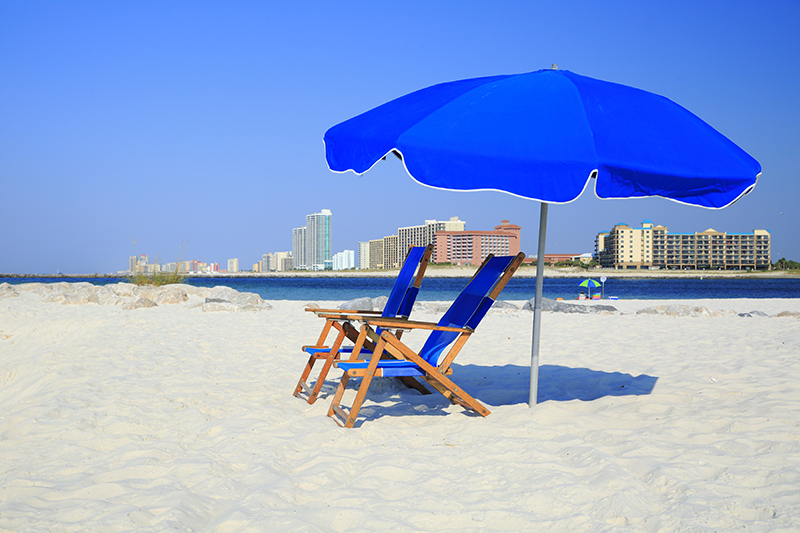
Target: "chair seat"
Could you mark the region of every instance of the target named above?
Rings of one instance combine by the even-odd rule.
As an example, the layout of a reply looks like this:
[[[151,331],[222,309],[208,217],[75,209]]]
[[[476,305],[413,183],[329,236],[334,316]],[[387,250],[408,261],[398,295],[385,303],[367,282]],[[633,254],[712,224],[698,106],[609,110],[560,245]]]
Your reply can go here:
[[[393,377],[410,376],[421,377],[425,375],[424,371],[417,365],[409,361],[399,360],[382,359],[378,364],[377,368],[381,369],[383,377]],[[353,362],[345,361],[337,363],[337,367],[346,372],[352,369],[366,369],[369,363],[368,361],[357,361]]]
[[[318,353],[326,353],[330,352],[331,348],[329,347],[323,347],[317,348],[310,346],[306,346],[308,347],[304,347],[304,351],[310,355],[314,355]],[[354,347],[350,346],[345,347],[341,347],[338,351],[340,353],[351,353]],[[362,352],[366,352],[368,351],[362,348]]]

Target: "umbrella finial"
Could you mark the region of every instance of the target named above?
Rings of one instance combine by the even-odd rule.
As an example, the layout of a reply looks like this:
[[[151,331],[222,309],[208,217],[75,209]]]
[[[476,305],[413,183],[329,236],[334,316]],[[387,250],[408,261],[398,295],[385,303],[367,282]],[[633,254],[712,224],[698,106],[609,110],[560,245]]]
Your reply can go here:
[[[551,69],[552,70],[558,70],[558,67],[556,63],[553,63]]]

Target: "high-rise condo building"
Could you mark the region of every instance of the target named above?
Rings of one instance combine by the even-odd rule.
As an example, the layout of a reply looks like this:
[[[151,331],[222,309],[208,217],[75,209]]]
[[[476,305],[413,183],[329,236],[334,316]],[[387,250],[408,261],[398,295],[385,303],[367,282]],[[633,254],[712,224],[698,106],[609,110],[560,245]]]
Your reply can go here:
[[[397,235],[393,235],[391,236],[387,236],[383,238],[383,268],[386,269],[399,268],[402,260],[404,259],[408,250],[406,249],[401,258],[401,254],[398,245],[399,240]]]
[[[638,229],[622,223],[615,225],[611,231],[599,233],[596,238],[595,257],[604,268],[625,269],[647,269],[652,268],[675,269],[768,269],[771,265],[771,252],[770,233],[766,230],[755,230],[751,233],[730,233],[709,229],[702,232],[688,233],[669,233],[667,227],[655,224],[647,218]]]
[[[359,242],[358,257],[358,270],[369,269],[369,261],[370,257],[369,252],[369,241],[365,242]]]
[[[232,259],[228,259],[227,264],[228,265],[227,270],[230,273],[234,273],[239,272],[239,262],[238,258],[234,258]]]
[[[331,261],[331,210],[324,209],[317,213],[311,214],[306,216],[305,238],[305,264],[306,270],[325,270],[325,261]]]
[[[390,235],[382,238],[359,243],[359,269],[388,269],[399,268],[408,251],[408,249],[401,251],[398,245],[398,235]]]
[[[383,259],[384,261],[384,254],[383,250],[384,246],[384,239],[376,239],[368,241],[369,249],[369,262],[368,269],[384,269]]]
[[[293,268],[296,269],[306,269],[306,227],[293,228],[292,240],[293,246],[292,245]]]

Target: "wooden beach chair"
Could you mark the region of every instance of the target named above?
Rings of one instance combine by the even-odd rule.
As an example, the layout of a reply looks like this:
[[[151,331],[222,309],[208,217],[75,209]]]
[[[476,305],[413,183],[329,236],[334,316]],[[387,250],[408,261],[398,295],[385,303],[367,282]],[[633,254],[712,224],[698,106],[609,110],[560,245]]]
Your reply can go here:
[[[324,317],[326,321],[317,342],[313,345],[302,346],[302,350],[309,354],[309,359],[294,391],[294,396],[301,397],[306,396],[306,400],[310,405],[316,401],[328,373],[334,361],[340,358],[342,354],[352,352],[354,346],[342,346],[346,338],[355,343],[359,333],[352,328],[342,327],[346,317],[361,316],[407,319],[410,314],[419,291],[419,288],[433,250],[433,244],[423,247],[411,247],[402,266],[383,311],[326,309],[310,308],[305,310]],[[314,386],[310,386],[307,382],[315,363],[320,360],[324,362]],[[332,331],[337,331],[333,344],[326,345],[327,338]],[[419,389],[419,383],[411,380],[402,380],[408,385]],[[362,347],[368,350],[373,347],[371,341]]]
[[[332,363],[344,372],[328,412],[339,424],[349,428],[353,427],[373,378],[384,376],[403,377],[414,380],[421,378],[453,403],[472,410],[485,417],[491,412],[447,377],[452,373],[451,365],[486,313],[524,259],[524,253],[514,256],[494,257],[490,255],[437,324],[380,317],[352,316],[351,320],[363,323],[349,361],[340,360]],[[422,349],[417,352],[405,345],[393,331],[415,330],[431,330],[430,334]],[[348,411],[340,405],[349,381],[353,377],[362,378],[352,406]],[[362,356],[362,350],[367,340],[371,340],[374,347],[367,356]],[[346,323],[342,329],[354,331],[353,325]],[[452,344],[452,348],[442,357],[445,349]],[[393,357],[389,358],[382,357],[387,353]]]

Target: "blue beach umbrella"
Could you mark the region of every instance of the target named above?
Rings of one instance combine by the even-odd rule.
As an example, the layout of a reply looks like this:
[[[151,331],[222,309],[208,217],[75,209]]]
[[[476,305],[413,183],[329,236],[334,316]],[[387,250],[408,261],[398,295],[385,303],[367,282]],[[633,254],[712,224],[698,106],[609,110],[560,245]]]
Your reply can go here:
[[[391,152],[401,159],[411,177],[422,185],[449,190],[495,190],[541,202],[538,250],[539,258],[544,256],[548,204],[573,202],[590,184],[599,198],[661,197],[694,206],[716,209],[727,207],[752,190],[761,171],[759,163],[723,135],[679,105],[657,94],[556,69],[519,74],[477,78],[439,84],[405,95],[330,128],[324,136],[327,162],[331,171],[364,173]],[[538,261],[533,325],[530,406],[536,404],[543,273],[543,263]]]

